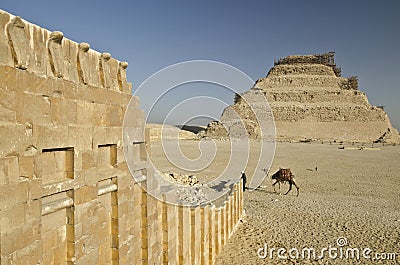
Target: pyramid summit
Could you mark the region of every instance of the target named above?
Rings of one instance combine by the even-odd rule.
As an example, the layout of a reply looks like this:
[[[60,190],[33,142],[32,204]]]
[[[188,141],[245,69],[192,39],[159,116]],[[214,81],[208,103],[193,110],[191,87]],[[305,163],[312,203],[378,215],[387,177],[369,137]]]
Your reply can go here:
[[[260,130],[249,106],[258,105],[266,98],[272,111],[276,129],[276,140],[281,141],[301,141],[307,139],[319,141],[368,142],[384,141],[390,143],[399,143],[399,133],[391,124],[388,116],[382,107],[373,106],[369,102],[365,93],[358,89],[358,80],[355,76],[347,78],[341,76],[341,69],[336,66],[333,52],[323,54],[287,56],[276,61],[265,78],[260,78],[250,90],[240,95],[236,95],[234,105],[226,107],[219,122],[212,122],[203,135],[213,138],[220,138],[237,135],[235,123],[243,122],[250,138],[260,139]],[[232,120],[233,112],[237,113],[242,118]],[[269,115],[266,109],[264,115]]]

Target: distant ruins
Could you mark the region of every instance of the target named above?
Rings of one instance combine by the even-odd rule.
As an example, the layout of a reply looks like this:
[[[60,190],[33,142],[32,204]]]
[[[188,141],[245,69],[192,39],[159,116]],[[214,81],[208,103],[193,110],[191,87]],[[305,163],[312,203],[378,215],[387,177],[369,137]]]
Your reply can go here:
[[[120,264],[124,265],[141,264],[212,264],[216,256],[233,232],[242,215],[243,205],[242,183],[236,183],[222,206],[208,205],[193,207],[185,207],[167,204],[149,195],[139,184],[144,185],[149,192],[158,187],[146,160],[145,146],[149,135],[144,133],[144,113],[139,108],[139,98],[131,96],[131,84],[126,81],[127,63],[117,61],[108,53],[94,52],[86,42],[78,44],[63,37],[61,32],[50,32],[0,10],[0,264],[44,264]],[[129,120],[129,129],[138,132],[128,146],[123,146],[122,135],[122,122],[130,99],[134,119]],[[129,148],[128,157],[134,161],[133,178],[127,166],[122,148]]]
[[[374,106],[369,103],[365,93],[358,90],[358,82],[357,77],[341,78],[341,69],[336,66],[333,51],[325,54],[294,56],[289,56],[274,62],[274,67],[270,69],[267,76],[258,80],[250,90],[240,95],[236,95],[234,105],[227,107],[224,111],[219,122],[210,123],[203,136],[214,138],[224,138],[235,134],[235,124],[241,122],[245,124],[249,138],[260,139],[260,132],[251,110],[247,103],[257,105],[264,101],[265,96],[272,110],[276,128],[276,137],[278,141],[301,141],[306,140],[348,142],[378,142],[399,143],[399,133],[391,124],[389,119],[383,108]],[[233,120],[232,111],[240,116],[242,120]]]

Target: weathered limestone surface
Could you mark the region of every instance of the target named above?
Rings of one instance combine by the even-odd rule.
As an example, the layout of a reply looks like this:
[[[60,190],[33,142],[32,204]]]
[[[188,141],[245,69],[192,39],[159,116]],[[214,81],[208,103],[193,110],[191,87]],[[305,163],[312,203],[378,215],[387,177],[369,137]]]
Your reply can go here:
[[[242,215],[241,204],[243,200],[241,182],[235,185],[229,201],[222,207],[217,209],[208,207],[186,208],[166,204],[149,195],[146,190],[155,195],[160,187],[147,164],[145,152],[146,137],[143,111],[139,110],[139,99],[131,96],[131,84],[126,81],[127,63],[117,61],[108,54],[93,51],[87,43],[78,44],[65,38],[61,32],[50,32],[0,10],[0,264],[201,264],[212,264],[221,242],[215,247],[209,247],[212,239],[219,236],[210,232],[221,226],[214,217],[216,211],[225,211],[227,219],[237,224]],[[122,122],[129,100],[132,118],[126,123],[132,143],[122,147]],[[141,177],[141,181],[136,183],[128,170],[123,148],[129,150],[127,157],[136,163],[132,173]]]
[[[383,141],[398,144],[400,140],[398,131],[393,128],[387,115],[383,109],[370,104],[365,94],[358,89],[357,77],[345,78],[340,76],[340,69],[335,66],[333,52],[321,55],[289,56],[276,62],[274,67],[270,69],[267,77],[259,79],[252,89],[236,97],[235,104],[225,109],[219,122],[215,122],[209,125],[204,135],[211,137],[223,138],[237,134],[236,124],[243,123],[250,138],[260,139],[259,126],[253,112],[249,107],[248,103],[256,107],[267,99],[272,110],[276,128],[276,137],[278,141],[299,141],[307,139],[322,141],[364,142]],[[271,118],[271,114],[261,110],[261,118],[266,115]]]
[[[113,59],[113,71],[102,72],[99,66],[101,55],[91,50],[88,44],[77,44],[65,38],[61,32],[50,32],[0,10],[0,81],[0,133],[1,137],[0,156],[0,239],[1,264],[110,264],[119,261],[123,264],[131,264],[142,259],[133,243],[143,240],[138,232],[135,239],[132,234],[143,229],[141,223],[135,225],[131,213],[140,212],[141,204],[135,202],[135,196],[141,189],[135,189],[136,184],[126,169],[121,143],[123,114],[131,97],[131,86],[126,80],[126,63],[120,63]],[[119,80],[106,87],[100,83],[100,75],[109,80]]]
[[[170,140],[178,139],[183,140],[190,140],[197,139],[196,134],[188,131],[182,130],[177,127],[170,125],[162,124],[164,125],[158,124],[151,124],[147,123],[146,126],[150,131],[150,139],[151,141]]]

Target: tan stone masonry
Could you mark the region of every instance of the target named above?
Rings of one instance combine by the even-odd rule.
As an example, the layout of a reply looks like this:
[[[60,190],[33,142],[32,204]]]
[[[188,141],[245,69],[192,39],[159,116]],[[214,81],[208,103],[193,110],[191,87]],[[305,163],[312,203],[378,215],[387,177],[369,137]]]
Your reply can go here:
[[[336,67],[334,60],[334,52],[320,55],[288,56],[276,62],[274,67],[270,69],[267,76],[258,80],[250,90],[240,95],[236,95],[234,105],[227,107],[221,116],[220,121],[211,123],[203,135],[214,138],[224,138],[228,136],[237,136],[238,132],[236,125],[243,122],[246,127],[249,138],[260,139],[261,135],[258,123],[248,104],[256,107],[262,105],[267,98],[272,113],[267,109],[261,109],[259,119],[273,116],[276,128],[276,140],[281,141],[300,141],[304,140],[348,142],[372,142],[376,141],[392,143],[400,143],[399,132],[391,124],[389,118],[383,109],[370,104],[364,92],[358,90],[358,82],[356,77],[345,78],[340,75],[341,69]],[[239,121],[235,112],[241,117]],[[238,135],[242,138],[246,135]],[[225,125],[226,131],[222,125]]]
[[[192,208],[169,205],[150,196],[139,184],[150,190],[159,188],[151,170],[147,166],[145,148],[144,112],[139,109],[139,99],[131,95],[132,85],[126,81],[127,63],[118,61],[109,54],[93,51],[87,43],[76,43],[63,37],[62,32],[50,32],[0,10],[0,252],[1,264],[211,264],[242,216],[243,197],[241,183],[235,185],[227,201],[222,207],[208,206]],[[136,162],[132,173],[141,178],[141,183],[135,182],[128,169],[123,151],[122,136],[122,123],[129,100],[133,101],[131,105],[135,119],[129,122],[129,127],[138,132],[135,140],[128,148],[133,151],[128,155]]]

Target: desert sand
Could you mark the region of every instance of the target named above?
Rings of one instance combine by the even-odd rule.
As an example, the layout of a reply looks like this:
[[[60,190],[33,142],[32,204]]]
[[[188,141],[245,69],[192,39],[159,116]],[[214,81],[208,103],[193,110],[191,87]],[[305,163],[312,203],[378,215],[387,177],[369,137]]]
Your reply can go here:
[[[300,194],[297,198],[295,188],[286,196],[274,193],[271,178],[266,178],[260,189],[245,191],[245,215],[242,222],[219,254],[216,264],[400,264],[400,258],[400,146],[382,146],[382,144],[371,146],[311,143],[278,143],[273,163],[270,172],[274,172],[280,167],[290,167],[300,188]],[[194,174],[202,181],[206,181],[219,173],[226,166],[230,148],[228,142],[218,141],[217,145],[218,151],[213,163],[207,168]],[[158,170],[166,172],[185,172],[176,168],[164,158],[160,142],[152,142],[151,149],[152,159]],[[184,154],[193,159],[200,154],[197,141],[181,141],[181,147]],[[257,155],[257,142],[253,142],[249,163],[245,172],[251,177]],[[302,252],[304,247],[316,249],[316,258],[308,256],[306,251],[303,259]],[[354,259],[350,251],[346,257],[347,248],[359,249],[360,260]],[[266,258],[260,258],[257,253],[259,249],[266,246],[268,252]],[[321,249],[330,247],[339,249],[331,251],[332,259],[325,250],[321,259]],[[286,259],[278,258],[277,248],[284,248],[287,252],[282,254]],[[345,238],[348,243],[340,247],[337,243],[338,238]],[[287,191],[289,185],[281,185],[282,194]],[[386,260],[375,260],[375,254],[382,258],[386,255]],[[362,257],[366,247],[372,250],[365,253],[368,258]],[[271,259],[269,251],[274,248]],[[395,259],[389,255],[396,252]],[[289,257],[288,251],[295,248]],[[340,257],[340,251],[345,254]],[[299,257],[295,257],[298,251]],[[264,255],[263,251],[258,254]]]

